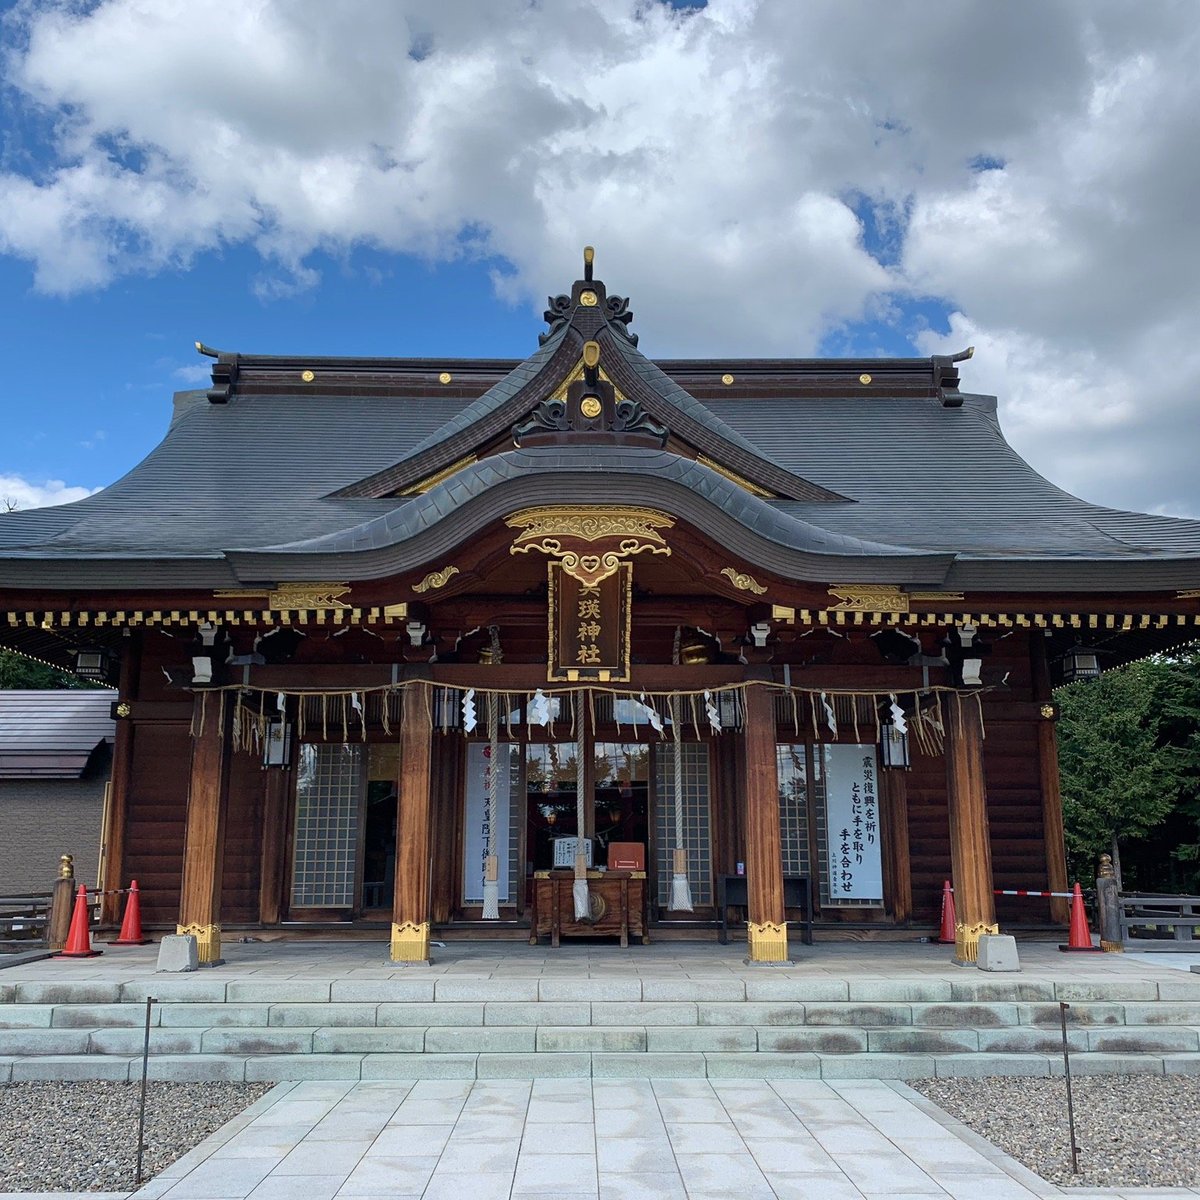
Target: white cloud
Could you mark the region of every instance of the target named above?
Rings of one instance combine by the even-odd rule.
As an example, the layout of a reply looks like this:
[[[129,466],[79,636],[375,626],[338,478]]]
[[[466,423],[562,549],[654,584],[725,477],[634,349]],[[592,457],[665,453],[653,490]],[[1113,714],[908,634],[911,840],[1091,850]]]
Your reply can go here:
[[[22,510],[69,503],[86,498],[101,489],[67,485],[64,481],[51,479],[40,481],[33,481],[14,474],[0,474],[0,512],[12,509]]]
[[[498,256],[497,288],[507,299],[534,305],[573,276],[583,242],[597,244],[601,277],[632,299],[647,350],[661,354],[810,354],[826,334],[916,296],[942,298],[959,312],[950,338],[922,337],[925,352],[974,338],[981,350],[963,374],[968,387],[996,386],[1013,439],[1052,477],[1092,498],[1143,507],[1200,507],[1192,392],[1200,230],[1192,211],[1200,186],[1195,114],[1200,110],[1200,13],[1187,3],[1133,6],[1114,0],[997,4],[990,0],[905,1],[868,5],[721,0],[686,16],[645,0],[442,0],[340,0],[111,0],[87,7],[61,0],[22,0],[9,16],[7,78],[26,106],[54,119],[56,144],[39,170],[0,169],[0,250],[32,261],[40,290],[65,293],[104,286],[123,274],[186,264],[195,253],[237,242],[257,246],[265,265],[250,287],[265,300],[321,286],[309,255],[364,246],[431,257]],[[866,249],[852,197],[865,197],[892,226],[893,253],[882,266]],[[1001,168],[971,171],[982,156]]]
[[[211,379],[211,365],[207,362],[179,365],[171,371],[172,378],[178,382],[196,387],[208,385]]]

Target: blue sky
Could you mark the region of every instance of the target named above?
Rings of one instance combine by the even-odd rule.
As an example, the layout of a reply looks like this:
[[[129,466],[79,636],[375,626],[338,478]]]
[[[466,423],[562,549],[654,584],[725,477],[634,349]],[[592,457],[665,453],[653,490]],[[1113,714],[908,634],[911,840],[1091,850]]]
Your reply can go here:
[[[740,0],[670,6],[646,0],[453,0],[441,5],[395,2],[112,0],[84,5],[22,0],[3,9],[0,163],[0,340],[6,368],[0,494],[30,505],[102,486],[122,474],[162,436],[173,390],[201,384],[205,365],[192,343],[265,353],[523,357],[535,349],[545,295],[568,286],[590,241],[610,289],[630,295],[643,350],[652,355],[909,355],[977,348],[965,385],[997,394],[1009,439],[1044,473],[1076,493],[1116,506],[1200,516],[1192,358],[1199,301],[1184,262],[1200,260],[1191,208],[1199,167],[1177,147],[1195,143],[1200,15],[1188,4],[1155,6],[1134,20],[1122,4],[1011,5],[952,0],[934,12],[915,0],[857,6]]]

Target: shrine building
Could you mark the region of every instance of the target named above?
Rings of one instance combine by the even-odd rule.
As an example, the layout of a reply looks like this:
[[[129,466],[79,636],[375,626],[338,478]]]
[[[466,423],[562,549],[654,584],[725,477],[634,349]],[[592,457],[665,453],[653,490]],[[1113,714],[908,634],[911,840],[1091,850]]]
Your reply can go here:
[[[996,890],[1067,890],[1052,687],[1195,639],[1200,618],[1200,522],[1119,511],[1077,500],[1037,474],[1004,440],[994,399],[959,387],[963,355],[917,359],[651,359],[640,350],[628,302],[594,277],[590,248],[581,279],[550,303],[539,349],[524,361],[273,356],[197,348],[213,359],[211,387],[177,394],[167,434],[142,463],[103,491],[71,505],[0,515],[0,645],[114,686],[115,743],[101,886],[139,885],[149,928],[197,936],[202,962],[220,959],[222,938],[342,935],[387,939],[396,962],[427,961],[432,938],[614,938],[613,945],[675,937],[716,940],[729,916],[755,962],[817,956],[824,938],[917,937],[935,928],[944,878],[954,879],[958,960],[973,961],[980,934],[1062,923],[1066,901],[995,895]],[[811,917],[818,944],[800,949],[796,930]],[[106,897],[104,918],[117,921],[119,896]]]

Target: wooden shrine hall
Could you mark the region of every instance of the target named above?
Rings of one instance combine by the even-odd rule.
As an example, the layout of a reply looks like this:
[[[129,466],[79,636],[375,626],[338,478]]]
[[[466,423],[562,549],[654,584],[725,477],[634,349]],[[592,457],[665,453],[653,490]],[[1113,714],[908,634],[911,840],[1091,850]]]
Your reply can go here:
[[[899,360],[651,360],[640,351],[628,302],[596,280],[589,248],[581,278],[549,303],[540,348],[525,361],[286,357],[212,351],[212,387],[179,393],[164,440],[122,480],[79,503],[0,516],[0,645],[116,686],[113,782],[104,820],[104,886],[138,880],[149,926],[197,936],[202,962],[220,959],[222,936],[388,932],[394,961],[424,962],[435,937],[717,938],[721,917],[745,918],[750,960],[785,961],[799,921],[812,919],[821,937],[911,936],[929,932],[948,876],[957,895],[957,959],[973,961],[981,933],[1065,920],[1066,902],[994,896],[995,888],[1066,890],[1052,687],[1196,638],[1200,615],[1200,522],[1111,510],[1071,497],[1037,474],[1005,443],[993,398],[960,391],[960,356]]]

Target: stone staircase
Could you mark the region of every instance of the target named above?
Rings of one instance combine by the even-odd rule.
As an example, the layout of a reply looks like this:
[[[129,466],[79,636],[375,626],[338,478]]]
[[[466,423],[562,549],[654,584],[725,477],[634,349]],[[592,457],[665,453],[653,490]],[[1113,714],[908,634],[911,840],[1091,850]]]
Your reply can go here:
[[[907,1078],[959,1075],[1046,1075],[1063,1072],[1059,1000],[1069,1001],[1068,1036],[1075,1073],[1200,1073],[1200,982],[1185,973],[1169,983],[1129,977],[1092,982],[985,978],[964,971],[962,980],[821,978],[771,974],[701,979],[422,976],[417,969],[409,977],[354,980],[222,979],[217,974],[120,982],[62,981],[0,983],[0,1081],[40,1078],[140,1079],[146,996],[153,995],[149,1074],[155,1079],[233,1080],[594,1077]]]

